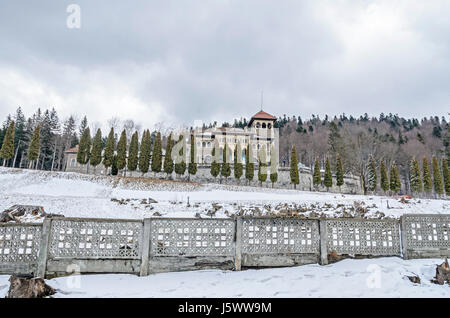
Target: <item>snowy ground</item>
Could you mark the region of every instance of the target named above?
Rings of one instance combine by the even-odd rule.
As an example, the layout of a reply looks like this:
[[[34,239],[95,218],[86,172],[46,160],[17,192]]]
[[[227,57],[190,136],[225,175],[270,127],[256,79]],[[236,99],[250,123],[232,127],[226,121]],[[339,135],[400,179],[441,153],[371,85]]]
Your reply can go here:
[[[42,205],[47,213],[62,214],[68,217],[91,217],[140,219],[153,216],[190,217],[198,216],[205,217],[227,217],[235,214],[246,215],[292,215],[340,217],[359,216],[370,218],[398,217],[405,213],[450,213],[450,200],[414,199],[405,204],[394,198],[378,196],[348,195],[239,186],[232,186],[211,184],[201,185],[193,183],[173,182],[159,180],[95,176],[72,173],[62,173],[0,168],[0,212],[15,204]],[[158,202],[152,204],[150,198]]]
[[[287,268],[248,270],[239,272],[215,270],[209,270],[155,274],[145,277],[130,275],[87,275],[66,277],[47,280],[48,284],[57,290],[55,297],[160,297],[166,298],[225,297],[340,297],[450,297],[450,285],[437,285],[430,282],[434,277],[436,265],[442,263],[442,259],[404,260],[394,257],[376,259],[347,259],[327,266],[309,265]],[[8,276],[0,276],[0,298],[5,297],[9,287]],[[419,275],[422,284],[413,284],[406,276]]]

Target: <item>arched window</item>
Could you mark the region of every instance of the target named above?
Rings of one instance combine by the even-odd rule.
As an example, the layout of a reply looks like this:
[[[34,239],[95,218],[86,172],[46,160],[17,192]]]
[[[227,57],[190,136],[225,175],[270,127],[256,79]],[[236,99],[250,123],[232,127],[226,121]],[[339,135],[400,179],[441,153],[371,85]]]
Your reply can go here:
[[[262,126],[262,128],[266,128],[266,123],[263,123]]]
[[[202,147],[205,147],[206,146],[206,142],[203,142],[202,145]]]
[[[256,126],[256,128],[260,128],[260,123],[257,123]]]
[[[269,128],[267,129],[271,129],[272,128],[272,124],[270,122],[267,127]]]

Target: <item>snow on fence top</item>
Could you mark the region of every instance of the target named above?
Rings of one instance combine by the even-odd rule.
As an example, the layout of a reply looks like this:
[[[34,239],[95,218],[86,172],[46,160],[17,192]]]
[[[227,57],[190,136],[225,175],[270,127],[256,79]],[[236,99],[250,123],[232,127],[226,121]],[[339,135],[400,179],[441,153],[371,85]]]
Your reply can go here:
[[[43,275],[47,266],[58,269],[57,264],[82,264],[82,272],[93,272],[92,267],[95,263],[95,272],[113,272],[120,267],[120,272],[136,272],[136,266],[141,266],[140,275],[145,275],[154,268],[165,269],[170,263],[176,269],[183,268],[194,269],[199,268],[229,266],[230,261],[236,270],[252,259],[242,255],[258,257],[258,265],[247,264],[247,266],[279,266],[299,264],[299,258],[307,259],[308,255],[320,256],[321,262],[325,264],[329,253],[382,256],[401,256],[405,258],[450,256],[450,215],[403,215],[400,222],[396,220],[272,218],[196,219],[153,218],[144,220],[61,218],[48,219],[42,224],[0,224],[0,273],[13,273],[18,274],[31,273]],[[317,262],[318,258],[308,258]]]

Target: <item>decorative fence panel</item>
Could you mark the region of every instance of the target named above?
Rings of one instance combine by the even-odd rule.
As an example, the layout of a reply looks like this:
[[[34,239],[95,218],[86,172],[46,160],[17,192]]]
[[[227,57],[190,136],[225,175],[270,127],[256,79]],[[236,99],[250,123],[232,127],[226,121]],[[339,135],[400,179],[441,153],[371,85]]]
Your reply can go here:
[[[363,219],[359,220],[353,219],[336,219],[332,220],[326,220],[327,242],[327,249],[329,252],[334,251],[340,254],[348,254],[369,255],[380,256],[401,255],[401,251],[399,222],[395,220],[371,220]]]
[[[140,243],[142,236],[142,221],[120,220],[96,219],[79,219],[60,218],[52,220],[52,226],[50,235],[49,254],[50,258],[55,259],[69,258],[84,259],[139,259],[141,254]]]
[[[450,256],[450,215],[418,215],[408,214],[402,216],[402,236],[405,258],[418,257],[433,257]]]
[[[242,235],[242,253],[251,254],[309,253],[319,253],[319,244],[320,238],[318,220],[267,218],[243,218]]]
[[[235,221],[230,219],[183,219],[153,219],[151,225],[151,234],[150,239],[151,243],[150,256],[234,256]]]

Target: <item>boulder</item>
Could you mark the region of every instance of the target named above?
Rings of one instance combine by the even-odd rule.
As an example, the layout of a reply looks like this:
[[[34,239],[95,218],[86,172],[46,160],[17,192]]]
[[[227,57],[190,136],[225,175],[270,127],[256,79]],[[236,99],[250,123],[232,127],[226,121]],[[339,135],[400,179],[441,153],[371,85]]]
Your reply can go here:
[[[56,292],[52,287],[48,286],[42,278],[37,278],[23,277],[12,275],[9,280],[10,286],[7,298],[41,298],[49,296],[55,294]]]
[[[21,222],[21,218],[33,218],[54,217],[63,217],[63,215],[53,214],[49,214],[45,212],[43,206],[23,205],[14,205],[0,213],[0,221],[5,223],[10,221]]]

